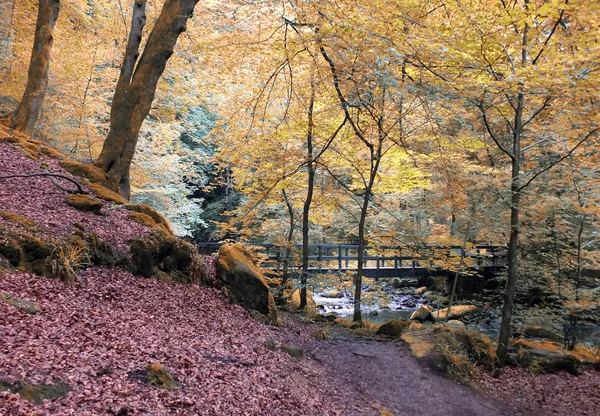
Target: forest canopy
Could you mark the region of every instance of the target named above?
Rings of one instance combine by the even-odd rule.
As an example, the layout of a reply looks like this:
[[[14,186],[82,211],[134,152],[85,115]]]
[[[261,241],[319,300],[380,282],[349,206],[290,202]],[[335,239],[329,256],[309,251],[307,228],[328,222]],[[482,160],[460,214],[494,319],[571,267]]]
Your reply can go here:
[[[600,3],[562,0],[477,1],[266,1],[139,1],[134,2],[59,0],[44,2],[62,9],[51,13],[45,46],[52,48],[46,87],[34,87],[46,94],[32,135],[81,161],[95,161],[110,177],[120,161],[108,154],[121,140],[128,144],[121,154],[130,154],[116,179],[123,197],[151,205],[168,218],[177,234],[199,241],[229,239],[291,247],[291,243],[356,243],[360,245],[355,297],[360,300],[362,253],[365,245],[386,245],[414,249],[429,244],[465,246],[484,242],[508,247],[507,287],[503,317],[509,325],[517,276],[530,276],[558,290],[566,275],[578,287],[584,270],[597,268],[598,177],[600,24]],[[19,111],[12,113],[20,100],[23,107],[32,76],[32,45],[40,35],[36,0],[4,2],[0,5],[0,101],[3,116],[16,126]],[[48,72],[48,53],[42,66]]]

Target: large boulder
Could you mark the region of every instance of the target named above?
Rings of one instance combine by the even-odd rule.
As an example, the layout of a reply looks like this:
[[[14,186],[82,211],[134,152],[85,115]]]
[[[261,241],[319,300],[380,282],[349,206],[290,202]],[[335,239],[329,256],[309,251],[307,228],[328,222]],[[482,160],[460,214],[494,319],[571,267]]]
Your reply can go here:
[[[401,336],[406,329],[411,325],[411,321],[405,320],[392,320],[385,323],[380,326],[376,333],[378,335],[383,335],[397,338]]]
[[[256,264],[252,255],[248,250],[240,246],[227,244],[220,247],[217,266],[217,276],[223,284],[225,291],[232,302],[240,305],[248,310],[255,310],[268,317],[271,322],[277,322],[277,312],[275,302],[264,276]]]
[[[412,313],[409,319],[411,320],[415,320],[421,322],[429,321],[433,321],[432,314],[432,308],[426,305],[421,305],[419,308]]]
[[[475,305],[456,305],[449,308],[445,308],[433,311],[432,314],[433,318],[437,321],[447,319],[451,320],[458,319],[468,314],[479,311]]]

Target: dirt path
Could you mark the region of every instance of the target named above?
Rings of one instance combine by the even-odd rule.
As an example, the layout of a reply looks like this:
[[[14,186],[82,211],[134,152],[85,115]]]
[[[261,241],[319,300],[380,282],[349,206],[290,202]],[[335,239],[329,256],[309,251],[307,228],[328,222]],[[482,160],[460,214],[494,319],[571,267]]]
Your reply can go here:
[[[526,415],[527,413],[455,383],[441,376],[414,359],[405,345],[397,342],[372,340],[357,337],[342,328],[336,328],[332,330],[333,340],[327,341],[316,340],[306,336],[306,329],[296,326],[288,319],[286,324],[289,328],[277,331],[276,337],[282,342],[301,346],[309,357],[301,362],[307,370],[317,371],[327,378],[329,383],[352,391],[345,415],[378,415],[381,409],[386,409],[397,415],[461,416],[478,415]],[[360,408],[367,403],[368,409]],[[298,376],[297,381],[301,382],[302,377]]]

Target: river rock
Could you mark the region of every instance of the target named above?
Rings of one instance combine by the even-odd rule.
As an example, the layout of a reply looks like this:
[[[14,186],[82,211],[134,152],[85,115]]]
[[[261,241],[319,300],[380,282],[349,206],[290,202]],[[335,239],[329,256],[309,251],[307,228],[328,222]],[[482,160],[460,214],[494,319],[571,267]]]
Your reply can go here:
[[[217,276],[224,285],[225,290],[232,303],[238,304],[248,310],[255,310],[266,316],[272,322],[277,322],[277,312],[275,302],[267,283],[262,273],[254,261],[252,254],[246,249],[240,246],[227,244],[220,247],[217,268]]]
[[[415,290],[415,294],[418,295],[422,295],[427,291],[427,287],[425,286],[421,286],[423,287],[420,287]]]
[[[321,294],[322,297],[327,298],[342,298],[344,297],[344,293],[342,291],[336,290],[329,290],[322,293]]]
[[[437,321],[448,319],[456,319],[461,317],[470,313],[476,312],[479,309],[474,305],[455,305],[450,308],[450,313],[449,313],[449,308],[440,309],[432,312],[433,319]]]
[[[433,321],[432,314],[432,308],[428,306],[424,305],[421,305],[417,310],[412,313],[409,319],[412,320],[416,320],[421,322],[428,321]]]
[[[533,338],[539,338],[548,339],[552,341],[559,342],[564,342],[564,336],[558,334],[549,329],[540,326],[534,325],[530,325],[523,327],[522,332],[525,336]]]
[[[448,326],[450,326],[458,328],[466,328],[466,324],[463,322],[459,320],[449,320],[447,323]]]

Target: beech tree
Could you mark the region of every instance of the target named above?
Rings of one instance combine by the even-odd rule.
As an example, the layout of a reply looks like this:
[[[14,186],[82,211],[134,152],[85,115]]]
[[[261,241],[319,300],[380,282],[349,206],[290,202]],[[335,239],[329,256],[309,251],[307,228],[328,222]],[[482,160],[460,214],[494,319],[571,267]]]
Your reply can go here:
[[[130,170],[138,139],[140,129],[144,120],[149,113],[155,94],[158,82],[174,49],[180,34],[186,30],[187,20],[191,17],[198,0],[167,0],[149,36],[142,55],[138,61],[143,28],[146,22],[146,0],[136,0],[134,4],[131,27],[125,54],[111,107],[110,128],[97,163],[107,174],[113,185],[125,199],[130,199]]]
[[[51,55],[54,37],[54,27],[59,14],[60,6],[60,0],[39,0],[38,15],[36,25],[34,41],[29,67],[27,83],[25,91],[19,104],[12,116],[9,123],[10,127],[25,133],[31,135],[40,114],[48,83],[50,59]]]

